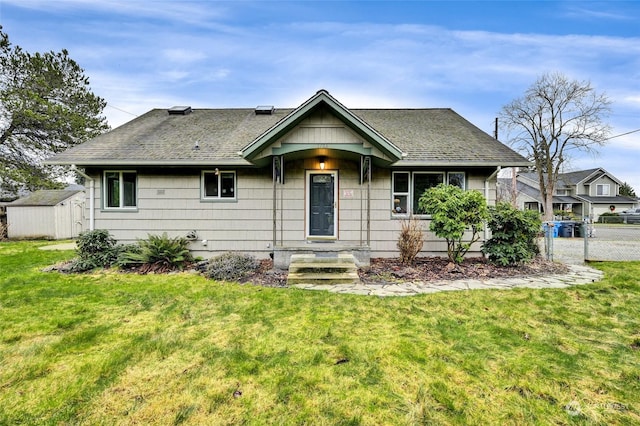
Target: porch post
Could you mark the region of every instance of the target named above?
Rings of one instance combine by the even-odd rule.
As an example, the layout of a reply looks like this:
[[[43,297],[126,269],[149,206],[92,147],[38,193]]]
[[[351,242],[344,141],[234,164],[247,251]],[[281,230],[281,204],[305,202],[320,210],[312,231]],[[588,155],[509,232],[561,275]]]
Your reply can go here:
[[[273,169],[272,178],[272,217],[272,248],[275,249],[277,240],[277,194],[276,185],[280,171],[279,156],[272,156],[272,171]]]
[[[370,226],[370,214],[371,202],[370,198],[371,192],[371,157],[367,156],[361,156],[361,185],[366,184],[366,196],[367,200],[366,211],[366,236],[367,246],[370,246],[370,235],[371,231]],[[362,216],[362,210],[361,212],[361,218]],[[362,237],[361,242],[362,244]]]
[[[371,247],[370,240],[371,229],[370,227],[371,205],[371,197],[370,199],[371,191],[371,178],[372,180],[371,173],[372,175],[371,166],[371,161],[370,157],[367,157],[368,162],[367,175],[368,179],[367,184],[367,247]]]

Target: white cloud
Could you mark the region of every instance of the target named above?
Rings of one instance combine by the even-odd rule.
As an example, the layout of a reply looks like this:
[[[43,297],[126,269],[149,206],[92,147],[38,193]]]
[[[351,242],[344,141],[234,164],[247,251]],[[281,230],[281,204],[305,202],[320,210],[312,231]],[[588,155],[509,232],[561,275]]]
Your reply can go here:
[[[204,52],[195,50],[190,50],[182,48],[172,48],[161,51],[162,57],[166,60],[177,63],[182,64],[189,64],[189,63],[201,61],[207,58],[207,56]]]
[[[606,92],[613,101],[612,122],[615,134],[639,128],[640,92],[637,70],[640,66],[640,37],[617,37],[601,35],[558,35],[527,32],[465,31],[427,24],[418,16],[409,23],[393,24],[367,23],[365,14],[359,22],[328,21],[309,10],[292,22],[280,17],[263,20],[256,17],[285,13],[289,3],[252,2],[77,0],[2,0],[3,4],[32,9],[43,15],[49,14],[49,21],[31,22],[2,18],[14,42],[38,51],[67,48],[89,75],[95,93],[105,98],[112,106],[104,110],[113,126],[133,118],[117,108],[139,115],[152,108],[182,104],[205,107],[248,107],[271,103],[279,107],[295,107],[323,87],[348,107],[451,107],[487,132],[491,132],[495,115],[504,104],[521,94],[544,72],[559,71],[571,78],[591,81],[596,90]],[[630,157],[637,158],[639,135],[611,140],[604,155],[595,161],[622,164]],[[569,2],[574,18],[619,20],[614,9],[588,7]],[[71,19],[76,10],[91,12],[88,19]],[[305,2],[290,3],[300,11],[315,7]],[[617,149],[629,155],[612,155]]]
[[[3,0],[3,3],[27,9],[50,12],[63,12],[83,10],[92,11],[131,17],[150,18],[158,18],[192,24],[205,24],[212,20],[219,19],[227,15],[227,7],[222,3],[217,2],[157,1],[111,0],[16,0]]]
[[[565,15],[571,18],[575,18],[585,20],[600,20],[623,21],[629,21],[635,19],[632,15],[606,10],[597,10],[589,8],[583,6],[583,3],[572,3],[567,3],[568,7]],[[599,3],[600,6],[611,6],[611,3]]]

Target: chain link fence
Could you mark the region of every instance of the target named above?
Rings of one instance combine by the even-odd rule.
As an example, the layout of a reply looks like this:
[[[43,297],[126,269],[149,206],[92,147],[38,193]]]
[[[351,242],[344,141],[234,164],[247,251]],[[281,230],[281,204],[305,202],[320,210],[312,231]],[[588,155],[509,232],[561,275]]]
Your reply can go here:
[[[549,260],[572,264],[579,264],[592,261],[640,261],[640,223],[632,224],[612,224],[562,221],[564,222],[552,222],[544,223],[544,245],[543,252]]]

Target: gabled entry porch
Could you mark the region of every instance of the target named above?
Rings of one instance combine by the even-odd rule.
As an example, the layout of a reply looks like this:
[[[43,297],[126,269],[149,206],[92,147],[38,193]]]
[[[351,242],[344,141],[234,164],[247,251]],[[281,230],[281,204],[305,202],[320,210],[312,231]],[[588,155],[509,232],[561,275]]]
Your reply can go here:
[[[281,269],[288,267],[292,254],[314,254],[322,256],[333,256],[340,253],[353,255],[357,263],[364,265],[369,264],[371,240],[371,195],[373,166],[386,168],[403,158],[403,152],[392,143],[328,94],[322,90],[261,135],[239,153],[246,160],[257,166],[266,167],[271,163],[273,184],[272,193],[272,247],[275,266]]]
[[[314,255],[325,257],[335,257],[341,255],[353,255],[358,266],[368,265],[370,256],[370,195],[369,158],[364,157],[355,161],[351,158],[336,158],[331,156],[332,152],[325,150],[322,156],[314,156],[304,159],[287,161],[282,157],[274,160],[273,205],[273,250],[274,268],[283,269],[288,268],[292,255]],[[359,163],[367,164],[363,176],[358,173]],[[324,168],[318,165],[323,163]]]

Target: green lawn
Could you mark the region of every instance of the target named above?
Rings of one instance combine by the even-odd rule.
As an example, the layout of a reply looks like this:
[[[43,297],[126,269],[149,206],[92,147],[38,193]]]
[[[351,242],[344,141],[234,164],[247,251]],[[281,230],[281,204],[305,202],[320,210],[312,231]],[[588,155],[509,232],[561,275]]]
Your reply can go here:
[[[639,424],[640,414],[640,262],[599,264],[606,274],[604,282],[567,289],[446,292],[407,298],[381,298],[219,283],[189,274],[138,276],[104,272],[88,275],[64,275],[40,272],[43,267],[73,256],[73,252],[38,251],[41,242],[0,243],[0,424],[249,424],[379,425],[416,424]]]

